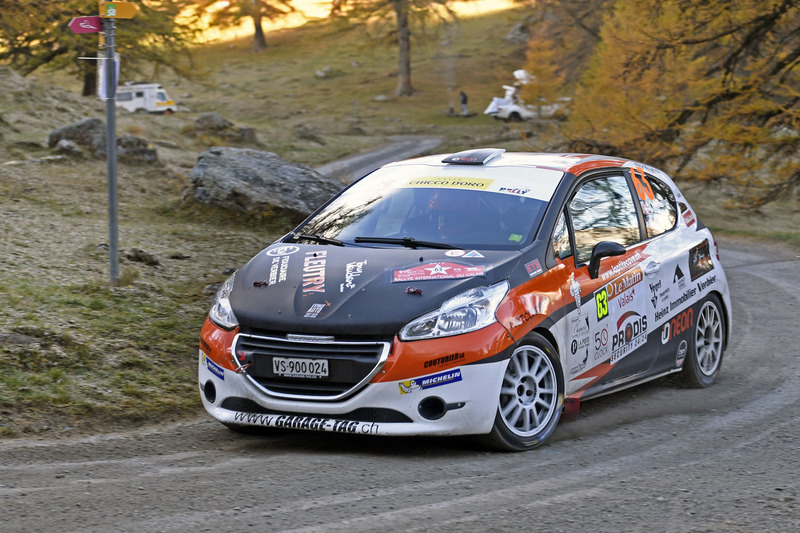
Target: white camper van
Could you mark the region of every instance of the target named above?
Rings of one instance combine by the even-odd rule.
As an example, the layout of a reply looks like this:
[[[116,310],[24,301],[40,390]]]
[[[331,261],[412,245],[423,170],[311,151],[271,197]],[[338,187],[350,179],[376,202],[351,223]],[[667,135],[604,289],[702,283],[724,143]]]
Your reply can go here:
[[[169,97],[165,90],[160,84],[139,82],[126,82],[124,85],[118,86],[116,96],[116,105],[124,108],[131,112],[144,111],[148,112],[170,114],[177,111],[177,106],[173,100]]]

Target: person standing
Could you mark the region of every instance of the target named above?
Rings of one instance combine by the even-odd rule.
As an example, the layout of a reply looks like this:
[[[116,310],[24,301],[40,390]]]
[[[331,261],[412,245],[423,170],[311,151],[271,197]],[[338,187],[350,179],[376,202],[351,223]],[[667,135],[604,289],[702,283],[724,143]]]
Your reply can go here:
[[[468,112],[467,110],[467,106],[468,98],[465,92],[462,90],[459,95],[461,107],[462,116],[467,116]]]

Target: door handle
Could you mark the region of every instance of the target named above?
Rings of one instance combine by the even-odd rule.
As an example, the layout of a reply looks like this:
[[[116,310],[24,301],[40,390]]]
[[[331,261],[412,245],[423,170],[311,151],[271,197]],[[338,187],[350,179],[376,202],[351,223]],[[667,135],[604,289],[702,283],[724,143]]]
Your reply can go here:
[[[651,276],[649,275],[653,275],[659,271],[661,267],[661,263],[656,261],[651,261],[651,262],[647,264],[644,271],[646,275]]]

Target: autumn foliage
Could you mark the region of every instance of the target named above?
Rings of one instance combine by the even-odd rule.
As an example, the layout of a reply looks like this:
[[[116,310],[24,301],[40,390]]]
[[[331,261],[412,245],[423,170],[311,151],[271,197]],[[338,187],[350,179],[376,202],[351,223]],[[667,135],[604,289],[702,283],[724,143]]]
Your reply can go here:
[[[639,0],[593,1],[594,11],[587,11],[583,2],[563,0],[538,3],[555,13],[562,28],[549,33],[554,42],[561,39],[565,63],[573,67],[573,100],[563,132],[568,149],[626,156],[660,166],[680,179],[715,181],[732,189],[741,205],[756,206],[775,199],[800,183],[800,70],[800,0],[713,0],[701,3],[691,0]],[[532,41],[529,66],[543,73],[541,81],[547,88],[559,69],[548,73],[547,64],[555,65],[540,31]],[[576,50],[563,46],[569,33],[582,37],[586,60],[576,60]]]

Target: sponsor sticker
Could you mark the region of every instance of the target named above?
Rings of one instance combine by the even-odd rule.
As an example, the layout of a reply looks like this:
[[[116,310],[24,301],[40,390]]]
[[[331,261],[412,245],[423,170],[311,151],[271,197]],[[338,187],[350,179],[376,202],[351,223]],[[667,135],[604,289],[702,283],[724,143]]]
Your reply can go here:
[[[327,300],[325,303],[316,303],[312,304],[310,308],[305,313],[303,318],[317,318],[320,313],[327,307],[331,305]]]
[[[538,259],[535,259],[530,262],[525,264],[526,270],[530,278],[533,278],[544,272]]]
[[[425,187],[438,188],[451,188],[471,190],[487,190],[494,181],[493,179],[458,177],[422,177],[418,178],[414,178],[406,182],[406,187],[414,187],[421,188]]]
[[[713,260],[711,259],[710,252],[709,242],[706,238],[703,242],[689,250],[689,267],[691,280],[694,281],[698,278],[711,271],[714,267]]]
[[[456,382],[462,381],[461,369],[456,370],[443,372],[422,378],[418,378],[398,383],[401,394],[407,394],[416,391],[423,390]]]
[[[644,259],[639,251],[636,251],[632,256],[619,262],[606,271],[601,274],[601,279],[604,281],[617,275],[627,270]]]
[[[447,262],[441,262],[412,267],[407,269],[396,270],[392,272],[392,283],[444,279],[458,279],[485,275],[485,270],[483,266],[470,266]]]
[[[604,360],[608,357],[609,349],[609,333],[608,326],[605,326],[604,328],[594,333],[594,346],[595,350],[593,359],[594,363]]]
[[[463,250],[449,250],[445,252],[445,255],[449,257],[458,257],[463,256],[466,252]]]
[[[203,352],[203,362],[209,371],[221,380],[225,381],[224,380],[224,369],[220,366],[215,363]]]
[[[641,315],[634,311],[628,311],[621,316],[617,322],[617,331],[612,338],[612,343],[610,363],[614,364],[641,346],[645,344],[647,336],[648,324],[646,315]]]
[[[693,309],[690,307],[669,320],[662,326],[661,343],[666,344],[671,340],[689,330],[693,325]]]
[[[316,251],[314,252],[306,252],[306,256],[304,260],[302,279],[302,292],[304,296],[313,293],[325,293],[325,283],[326,251]]]
[[[464,351],[459,353],[455,353],[440,357],[429,360],[424,362],[424,368],[430,368],[444,366],[452,366],[463,361],[465,357]]]
[[[472,250],[464,255],[463,257],[466,258],[483,258],[484,256],[477,251],[476,250]]]
[[[281,256],[293,254],[299,251],[301,249],[297,246],[291,245],[285,245],[272,248],[266,251],[265,254],[272,257],[277,256]]]
[[[574,299],[576,304],[578,314],[581,315],[581,305],[582,307],[581,298],[581,288],[580,284],[576,281],[574,277],[574,273],[571,273],[569,280],[569,290],[571,295]]]
[[[685,275],[681,269],[679,265],[677,265],[675,271],[673,278],[673,284],[677,283],[679,290],[685,289],[686,285]]]
[[[288,270],[290,255],[274,256],[271,263],[268,281],[268,285],[274,285],[287,280]]]
[[[345,288],[353,290],[356,286],[355,283],[355,279],[363,273],[364,266],[367,264],[367,260],[347,263],[345,267],[345,279],[344,283],[340,284],[340,292],[344,292]]]
[[[358,434],[378,434],[380,430],[379,424],[375,422],[364,422],[307,416],[263,414],[236,412],[234,416],[234,422],[269,427],[283,428]]]
[[[687,210],[682,213],[682,216],[684,220],[684,221],[688,227],[691,227],[696,221],[696,219],[694,214],[691,210]]]
[[[684,339],[679,345],[676,354],[676,367],[682,366],[688,351],[688,347],[687,343]]]

